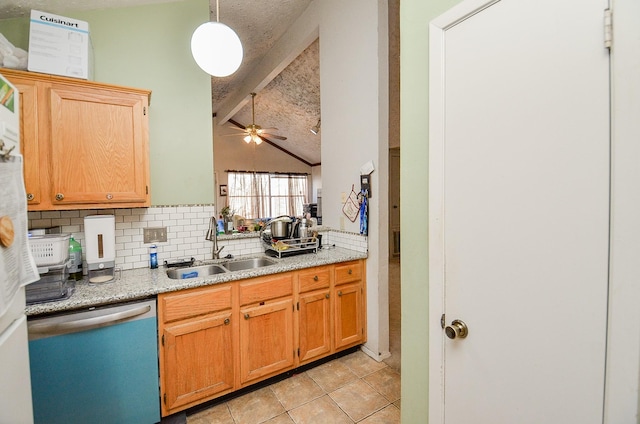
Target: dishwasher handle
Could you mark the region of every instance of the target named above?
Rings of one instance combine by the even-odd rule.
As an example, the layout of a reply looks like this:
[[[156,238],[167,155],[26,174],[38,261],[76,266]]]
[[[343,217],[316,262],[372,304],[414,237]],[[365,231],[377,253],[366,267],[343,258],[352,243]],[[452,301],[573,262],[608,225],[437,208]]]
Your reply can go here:
[[[151,309],[151,305],[142,305],[134,308],[105,315],[58,323],[48,323],[34,324],[29,326],[29,333],[51,336],[55,335],[89,330],[102,327],[120,322],[149,312]]]

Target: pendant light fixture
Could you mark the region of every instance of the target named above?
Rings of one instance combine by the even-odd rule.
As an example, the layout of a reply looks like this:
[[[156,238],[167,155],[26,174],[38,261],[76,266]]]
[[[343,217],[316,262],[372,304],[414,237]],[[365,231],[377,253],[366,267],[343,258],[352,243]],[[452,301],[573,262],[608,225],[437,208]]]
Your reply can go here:
[[[207,22],[199,26],[194,32],[191,39],[191,50],[194,58],[199,67],[209,74],[215,77],[225,77],[234,73],[239,67],[243,58],[243,50],[241,42],[237,34],[228,26],[219,22],[219,7],[218,0],[216,0],[216,22]]]

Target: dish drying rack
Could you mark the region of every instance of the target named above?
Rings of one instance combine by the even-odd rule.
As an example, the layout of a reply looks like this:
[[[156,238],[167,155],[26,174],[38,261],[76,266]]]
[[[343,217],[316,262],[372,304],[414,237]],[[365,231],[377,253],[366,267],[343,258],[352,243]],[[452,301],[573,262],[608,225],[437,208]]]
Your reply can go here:
[[[266,247],[265,253],[275,257],[280,258],[307,253],[317,253],[319,242],[318,238],[314,237],[290,238],[278,240],[274,241],[268,233],[263,233],[261,238]]]

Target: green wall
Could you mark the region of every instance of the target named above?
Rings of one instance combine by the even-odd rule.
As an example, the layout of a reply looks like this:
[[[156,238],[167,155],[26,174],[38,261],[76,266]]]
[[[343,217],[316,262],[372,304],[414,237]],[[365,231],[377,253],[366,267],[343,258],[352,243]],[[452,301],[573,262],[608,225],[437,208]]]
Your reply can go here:
[[[93,79],[97,81],[142,88],[151,89],[150,127],[151,201],[153,205],[169,205],[207,203],[214,203],[212,120],[210,77],[197,67],[190,54],[190,39],[194,29],[203,22],[209,20],[209,5],[207,0],[187,0],[156,5],[68,13],[63,15],[89,22],[93,48]],[[26,49],[28,45],[28,18],[0,21],[0,32],[16,45]]]
[[[426,424],[428,414],[428,343],[429,329],[440,323],[429,324],[428,316],[428,275],[427,244],[428,232],[426,228],[416,231],[406,230],[416,222],[424,222],[428,208],[428,126],[424,124],[428,119],[428,41],[428,22],[454,5],[460,0],[401,0],[400,4],[401,48],[400,64],[401,80],[401,219],[403,229],[401,242],[402,308],[401,338],[402,364],[402,406],[401,411],[403,424]]]

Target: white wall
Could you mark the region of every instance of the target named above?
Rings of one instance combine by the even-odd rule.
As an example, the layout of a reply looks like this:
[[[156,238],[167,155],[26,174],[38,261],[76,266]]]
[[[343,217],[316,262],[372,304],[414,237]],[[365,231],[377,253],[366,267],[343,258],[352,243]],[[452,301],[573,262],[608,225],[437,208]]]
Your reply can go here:
[[[343,193],[349,194],[353,185],[359,193],[359,168],[371,159],[376,167],[372,177],[372,197],[369,204],[369,255],[367,263],[367,309],[368,340],[364,350],[378,360],[389,355],[388,326],[388,195],[388,38],[387,1],[351,0],[346,2],[338,0],[322,0],[320,15],[320,63],[322,132],[322,204],[323,226],[359,233],[359,220],[352,224],[342,213]]]

